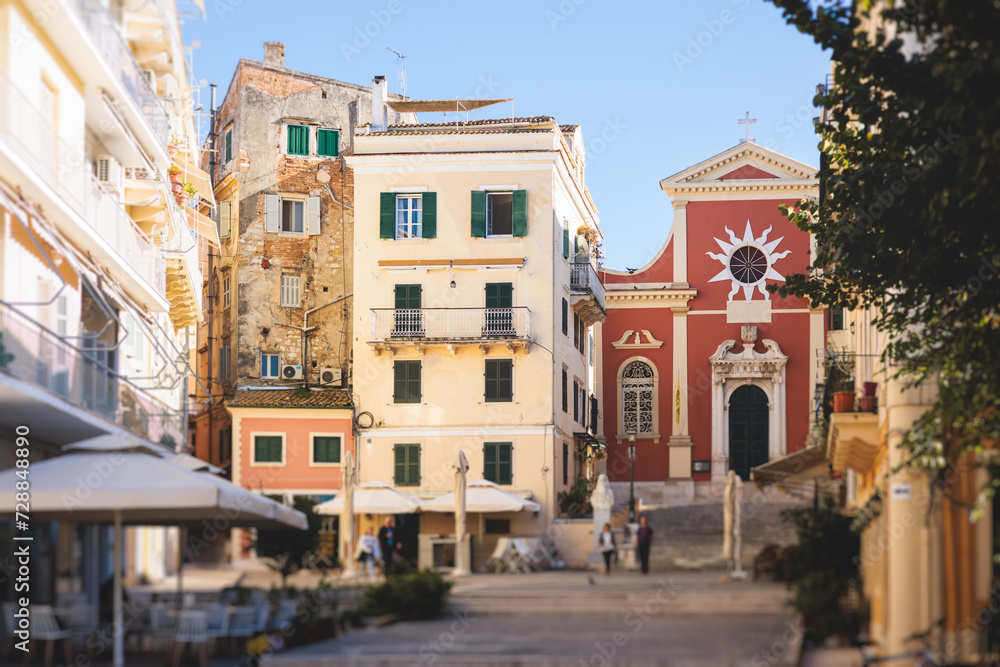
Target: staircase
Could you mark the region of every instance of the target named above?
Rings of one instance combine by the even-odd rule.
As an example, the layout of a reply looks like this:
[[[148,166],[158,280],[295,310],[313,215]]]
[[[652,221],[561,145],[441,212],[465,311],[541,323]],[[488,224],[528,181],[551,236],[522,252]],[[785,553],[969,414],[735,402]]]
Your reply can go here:
[[[654,532],[654,540],[650,557],[652,570],[677,570],[724,569],[726,564],[722,556],[723,532],[723,506],[721,498],[706,498],[696,503],[678,506],[647,509],[642,512]],[[812,501],[787,496],[776,498],[750,494],[744,497],[742,522],[742,569],[752,571],[754,558],[768,544],[784,546],[795,544],[797,540],[793,524],[782,519],[781,514],[783,510],[803,507]]]

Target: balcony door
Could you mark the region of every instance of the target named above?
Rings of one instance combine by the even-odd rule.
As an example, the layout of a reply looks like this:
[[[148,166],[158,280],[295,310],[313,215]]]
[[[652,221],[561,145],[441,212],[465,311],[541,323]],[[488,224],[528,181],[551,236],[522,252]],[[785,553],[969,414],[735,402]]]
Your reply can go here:
[[[486,305],[484,335],[496,337],[507,337],[515,335],[513,324],[512,283],[486,283],[485,288],[485,307]]]
[[[421,284],[397,284],[395,288],[395,310],[394,335],[411,337],[423,335],[421,311]]]

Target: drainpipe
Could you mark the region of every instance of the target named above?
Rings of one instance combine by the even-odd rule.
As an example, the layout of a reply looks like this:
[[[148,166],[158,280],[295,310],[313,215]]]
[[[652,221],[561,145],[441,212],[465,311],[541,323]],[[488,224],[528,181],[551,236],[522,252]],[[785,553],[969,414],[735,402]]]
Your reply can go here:
[[[285,323],[274,320],[273,325],[295,328],[301,332],[302,343],[301,344],[302,363],[304,370],[307,365],[307,335],[310,330],[317,328],[316,326],[308,327],[308,318],[310,314],[345,300],[353,296],[353,293],[349,293],[323,305],[307,310],[303,316],[303,325],[301,326]],[[304,381],[308,386],[308,379]]]

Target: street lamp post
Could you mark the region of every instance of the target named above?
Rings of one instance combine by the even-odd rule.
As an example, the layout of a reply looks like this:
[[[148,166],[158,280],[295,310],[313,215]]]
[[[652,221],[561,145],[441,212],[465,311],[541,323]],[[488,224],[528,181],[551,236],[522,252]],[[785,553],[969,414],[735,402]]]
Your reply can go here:
[[[629,510],[629,523],[635,523],[636,518],[635,513],[634,480],[634,463],[636,456],[636,450],[635,446],[636,438],[636,433],[635,429],[628,429],[626,433],[629,444],[628,451],[628,455],[630,462],[630,487]]]

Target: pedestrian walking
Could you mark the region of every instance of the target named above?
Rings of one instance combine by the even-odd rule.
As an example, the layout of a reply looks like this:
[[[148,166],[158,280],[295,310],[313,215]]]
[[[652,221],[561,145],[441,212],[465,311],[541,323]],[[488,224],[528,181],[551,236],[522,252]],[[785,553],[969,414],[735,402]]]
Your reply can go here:
[[[362,569],[367,566],[369,579],[375,581],[375,561],[380,558],[380,547],[379,542],[373,534],[373,530],[370,526],[360,538],[357,547],[357,558],[362,564]]]
[[[636,533],[637,535],[638,549],[641,562],[641,569],[643,574],[648,574],[649,568],[649,555],[653,537],[653,531],[648,525],[648,521],[646,516],[640,516],[640,526]]]
[[[610,576],[611,562],[612,558],[616,556],[616,544],[614,536],[609,523],[605,523],[602,532],[599,537],[599,547],[604,559],[606,570],[606,576]]]
[[[393,521],[392,517],[386,517],[383,526],[378,533],[378,540],[384,563],[384,574],[388,576],[393,560],[396,551],[401,549],[402,545],[396,537],[396,533],[393,525]]]

